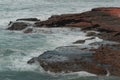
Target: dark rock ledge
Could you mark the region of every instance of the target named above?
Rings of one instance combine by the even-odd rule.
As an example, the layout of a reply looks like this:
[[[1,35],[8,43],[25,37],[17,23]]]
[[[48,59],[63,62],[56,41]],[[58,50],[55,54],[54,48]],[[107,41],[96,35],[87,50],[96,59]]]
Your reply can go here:
[[[11,30],[15,30],[19,31],[23,30],[24,33],[32,33],[33,29],[34,28],[30,28],[33,27],[35,22],[40,21],[39,19],[35,18],[20,18],[22,19],[18,19],[15,21],[9,21],[11,22],[7,25],[10,26],[6,29]]]
[[[90,33],[86,36],[96,36],[103,39],[105,42],[105,40],[119,42],[116,44],[102,42],[100,43],[96,43],[88,44],[92,47],[88,47],[80,48],[80,46],[69,46],[56,48],[55,50],[43,52],[45,53],[28,61],[28,64],[31,64],[35,62],[36,61],[38,61],[45,71],[60,72],[65,71],[63,72],[68,72],[85,71],[99,75],[107,75],[120,76],[120,43],[119,45],[120,39],[120,8],[118,7],[103,7],[101,8],[95,8],[90,11],[85,12],[78,14],[70,14],[56,15],[52,16],[45,21],[41,21],[35,20],[33,25],[32,23],[33,28],[34,27],[39,27],[37,28],[46,27],[50,28],[55,27],[70,27],[68,28],[74,27],[78,27],[82,29],[84,31],[88,31],[92,30],[99,32],[98,34],[94,33]],[[19,19],[17,22],[19,21],[20,24],[16,24],[16,22],[13,22],[8,29],[9,30],[23,30],[27,28],[31,25],[30,24],[26,23],[26,19]],[[81,41],[80,40],[75,42],[79,43],[80,41],[80,43],[85,42],[85,40]],[[28,32],[32,32],[32,30],[28,30]],[[97,48],[93,47],[95,46],[99,47]]]

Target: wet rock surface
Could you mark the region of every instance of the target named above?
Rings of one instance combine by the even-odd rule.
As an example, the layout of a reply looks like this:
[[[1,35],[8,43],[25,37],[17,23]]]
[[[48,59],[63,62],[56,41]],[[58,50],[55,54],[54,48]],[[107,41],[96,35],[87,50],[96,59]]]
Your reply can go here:
[[[106,75],[107,73],[105,69],[95,63],[95,61],[91,58],[93,55],[93,51],[86,50],[82,50],[82,49],[78,47],[68,46],[63,46],[65,47],[61,47],[54,49],[56,50],[48,51],[44,52],[44,53],[37,58],[38,59],[33,58],[27,62],[30,63],[30,62],[34,63],[35,61],[32,60],[37,60],[40,64],[46,71],[57,72],[69,72],[84,71],[82,70],[94,73],[100,75]]]

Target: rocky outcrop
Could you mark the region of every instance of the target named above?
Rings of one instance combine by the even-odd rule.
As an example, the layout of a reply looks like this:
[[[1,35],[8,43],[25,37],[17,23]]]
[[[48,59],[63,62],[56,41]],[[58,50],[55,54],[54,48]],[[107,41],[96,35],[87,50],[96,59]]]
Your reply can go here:
[[[18,19],[15,21],[14,22],[10,21],[9,25],[8,23],[9,28],[6,29],[11,30],[20,30],[18,31],[23,30],[27,28],[29,29],[26,30],[24,32],[24,33],[28,33],[32,32],[32,28],[28,28],[29,27],[31,27],[29,26],[33,27],[35,22],[40,21],[39,19],[35,18],[20,18],[22,19]]]
[[[104,39],[116,41],[120,42],[120,34],[119,36],[120,30],[120,8],[112,7],[104,8],[104,7],[102,8],[95,8],[90,11],[81,13],[82,14],[70,14],[56,15],[51,17],[47,20],[45,21],[37,22],[34,24],[38,27],[62,27],[60,26],[65,27],[79,27],[83,29],[81,30],[95,30],[100,32],[100,34],[101,32],[100,37]]]

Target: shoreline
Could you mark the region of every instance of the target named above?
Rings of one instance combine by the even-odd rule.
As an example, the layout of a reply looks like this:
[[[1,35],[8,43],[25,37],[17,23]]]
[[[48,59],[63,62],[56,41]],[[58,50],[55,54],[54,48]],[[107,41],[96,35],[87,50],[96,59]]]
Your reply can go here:
[[[78,14],[70,14],[56,15],[52,16],[45,21],[40,21],[39,19],[35,18],[33,18],[19,19],[14,22],[10,22],[8,30],[13,30],[20,31],[25,29],[24,33],[32,33],[33,31],[33,27],[34,27],[41,28],[48,28],[67,27],[65,26],[72,28],[72,27],[81,28],[83,32],[84,31],[96,31],[100,33],[88,33],[89,36],[98,37],[104,40],[117,42],[119,44],[114,44],[105,42],[97,43],[93,42],[92,44],[93,45],[89,44],[91,47],[78,48],[69,46],[67,47],[62,46],[62,47],[54,49],[54,50],[44,52],[43,54],[35,58],[33,58],[27,62],[30,64],[35,63],[33,62],[38,61],[45,71],[57,72],[61,72],[63,71],[67,73],[71,72],[82,71],[82,70],[99,75],[106,75],[107,73],[106,68],[110,73],[110,75],[115,76],[120,76],[120,60],[119,62],[120,56],[119,57],[120,51],[120,27],[120,18],[119,16],[120,12],[120,8],[118,7],[103,7],[101,8],[95,8],[90,11],[85,12]],[[79,44],[83,43],[87,40],[81,41],[80,40],[76,43]],[[98,48],[94,48],[93,46],[98,46]],[[31,25],[30,21],[34,22]],[[31,26],[33,26],[32,27],[28,27]]]

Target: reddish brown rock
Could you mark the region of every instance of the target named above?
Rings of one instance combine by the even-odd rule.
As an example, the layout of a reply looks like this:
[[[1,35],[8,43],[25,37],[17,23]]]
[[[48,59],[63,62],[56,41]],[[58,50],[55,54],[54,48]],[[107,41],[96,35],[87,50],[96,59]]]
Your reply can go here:
[[[36,22],[35,25],[38,27],[44,27],[42,26],[51,27],[79,27],[83,29],[81,30],[95,30],[101,32],[101,38],[109,40],[111,40],[115,41],[120,42],[120,35],[118,34],[115,37],[114,35],[115,33],[120,33],[120,16],[119,18],[120,12],[120,8],[118,7],[103,7],[101,8],[95,8],[90,11],[85,12],[78,14],[66,14],[53,16],[48,19],[48,20],[40,22]]]
[[[120,17],[120,8],[118,7],[110,7],[108,8],[104,7],[102,8],[96,8],[91,10],[94,11],[99,11],[106,12],[111,15],[118,17]]]

